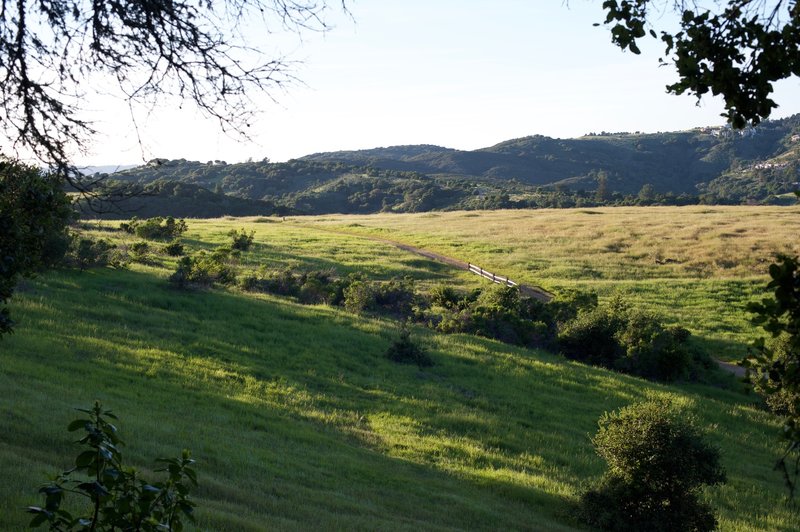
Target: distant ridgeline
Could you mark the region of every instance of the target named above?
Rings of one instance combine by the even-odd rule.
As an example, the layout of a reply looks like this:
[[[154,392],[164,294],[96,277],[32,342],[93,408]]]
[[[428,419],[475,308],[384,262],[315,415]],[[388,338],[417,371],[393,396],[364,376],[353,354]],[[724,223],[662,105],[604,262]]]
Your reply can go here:
[[[629,133],[592,133],[577,139],[558,139],[536,136],[507,141],[486,149],[463,151],[427,145],[382,148],[314,154],[284,163],[254,162],[227,164],[222,161],[199,162],[156,159],[149,164],[111,174],[108,186],[137,185],[147,193],[130,201],[138,216],[165,215],[199,217],[241,215],[409,212],[436,210],[678,204],[709,203],[794,203],[792,192],[800,187],[800,114],[780,120],[767,121],[752,130],[734,131],[725,127],[696,128],[688,131],[649,134]],[[106,217],[130,217],[129,207],[107,213]]]

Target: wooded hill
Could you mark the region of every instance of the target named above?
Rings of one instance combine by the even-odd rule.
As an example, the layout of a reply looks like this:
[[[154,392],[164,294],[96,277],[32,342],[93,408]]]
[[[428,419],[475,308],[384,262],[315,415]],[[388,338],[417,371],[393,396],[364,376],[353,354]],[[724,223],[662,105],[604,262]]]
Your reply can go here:
[[[314,154],[284,163],[264,161],[228,164],[223,161],[152,160],[148,164],[112,174],[114,182],[149,186],[149,194],[136,204],[149,215],[205,216],[304,213],[313,214],[336,213],[412,212],[432,210],[586,206],[600,204],[661,204],[774,202],[776,197],[795,190],[800,179],[800,114],[788,118],[764,122],[755,129],[736,131],[721,127],[652,134],[595,132],[576,139],[556,139],[537,135],[503,142],[488,148],[464,151],[428,145],[404,146]],[[185,186],[164,185],[175,181]]]

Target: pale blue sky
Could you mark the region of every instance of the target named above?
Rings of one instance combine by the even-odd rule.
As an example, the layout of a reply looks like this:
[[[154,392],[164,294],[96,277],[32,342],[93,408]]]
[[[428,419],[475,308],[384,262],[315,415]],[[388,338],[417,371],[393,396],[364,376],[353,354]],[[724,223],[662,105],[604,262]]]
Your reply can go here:
[[[172,102],[139,119],[142,147],[131,128],[127,106],[108,98],[92,100],[101,133],[90,156],[80,158],[83,164],[137,163],[155,157],[237,161],[265,158],[280,161],[315,152],[406,144],[433,144],[462,149],[483,148],[508,139],[536,134],[567,138],[593,131],[666,131],[723,123],[721,102],[708,97],[697,107],[695,97],[667,95],[663,87],[675,79],[671,69],[657,66],[662,47],[655,41],[644,47],[642,56],[624,53],[611,45],[607,29],[591,26],[603,18],[600,0],[570,0],[568,7],[560,0],[403,0],[362,0],[349,3],[354,21],[335,9],[328,15],[335,28],[325,34],[305,34],[300,43],[296,36],[271,36],[275,48],[303,62],[295,72],[304,83],[274,94],[279,104],[257,96],[261,113],[251,128],[253,142],[240,143],[221,134],[215,121],[204,121],[186,106],[181,110]],[[781,106],[773,116],[777,118],[800,112],[800,81],[796,78],[779,83],[776,100]]]

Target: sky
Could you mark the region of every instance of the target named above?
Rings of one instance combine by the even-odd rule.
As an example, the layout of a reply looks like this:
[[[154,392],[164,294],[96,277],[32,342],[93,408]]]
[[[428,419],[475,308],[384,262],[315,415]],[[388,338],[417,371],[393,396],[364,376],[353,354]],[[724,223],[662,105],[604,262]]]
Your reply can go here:
[[[217,122],[204,118],[190,106],[169,100],[153,110],[136,110],[137,136],[126,102],[107,96],[92,98],[85,103],[98,131],[89,153],[76,157],[80,165],[137,164],[155,158],[240,162],[248,159],[282,161],[317,152],[412,144],[431,144],[467,150],[490,146],[509,139],[538,134],[565,139],[599,131],[669,131],[724,124],[722,100],[671,95],[664,88],[677,79],[674,71],[657,63],[664,49],[655,39],[643,46],[641,56],[623,52],[611,44],[608,29],[592,26],[604,18],[600,0],[491,0],[349,0],[350,15],[341,11],[334,0],[327,15],[330,31],[266,35],[269,50],[300,62],[292,73],[302,81],[282,91],[252,96],[259,113],[249,130],[251,140],[244,142],[222,133]],[[800,80],[795,78],[776,83],[774,119],[800,112]],[[667,13],[655,23],[669,26],[671,18]]]

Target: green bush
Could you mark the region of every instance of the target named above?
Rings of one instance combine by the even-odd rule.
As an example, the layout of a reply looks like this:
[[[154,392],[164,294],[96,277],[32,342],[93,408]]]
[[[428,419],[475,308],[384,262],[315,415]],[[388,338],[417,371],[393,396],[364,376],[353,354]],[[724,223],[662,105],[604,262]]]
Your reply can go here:
[[[37,168],[0,156],[0,335],[11,332],[13,324],[7,304],[20,277],[29,276],[46,267],[52,266],[62,258],[68,247],[67,225],[74,215],[70,200],[63,189],[63,183],[58,176],[44,173]]]
[[[65,262],[69,265],[79,268],[81,271],[95,267],[103,267],[110,264],[115,266],[121,264],[119,257],[114,252],[115,246],[108,241],[103,239],[97,240],[81,237],[77,235],[73,235],[69,248],[65,256]]]
[[[143,241],[139,241],[134,243],[130,245],[130,252],[134,255],[140,256],[146,254],[149,250],[149,244]]]
[[[177,269],[169,278],[169,282],[179,288],[185,289],[192,286],[207,287],[216,284],[230,285],[236,282],[235,272],[231,263],[235,253],[226,248],[219,248],[211,253],[202,251],[191,257],[184,257],[179,261]]]
[[[434,324],[435,328],[441,332],[451,333],[458,332],[475,334],[513,344],[531,347],[552,348],[555,342],[556,325],[546,305],[520,296],[518,288],[498,285],[494,285],[487,289],[474,292],[459,300],[434,319],[428,318],[429,323]]]
[[[362,280],[354,280],[343,290],[343,304],[346,310],[356,313],[360,313],[371,308],[374,304],[374,293],[372,283]]]
[[[78,409],[87,415],[71,422],[68,427],[69,432],[83,430],[86,434],[77,442],[88,447],[76,457],[74,467],[60,474],[50,483],[38,490],[45,497],[44,506],[31,506],[26,510],[32,514],[31,528],[47,525],[49,530],[58,532],[93,530],[178,531],[183,530],[183,518],[193,522],[195,504],[189,497],[191,489],[197,486],[196,474],[192,467],[193,463],[188,450],[184,450],[181,457],[176,459],[156,459],[161,467],[155,471],[166,473],[164,481],[152,482],[142,478],[136,470],[123,464],[121,448],[124,444],[117,433],[116,416],[96,402],[92,409]],[[68,493],[85,499],[84,509],[74,513],[65,507],[64,502]]]
[[[411,340],[409,328],[404,324],[401,329],[398,337],[387,350],[386,355],[388,359],[398,363],[417,364],[420,368],[432,366],[433,361],[424,349]]]
[[[392,279],[386,282],[373,283],[372,289],[373,297],[373,301],[372,305],[375,310],[393,315],[397,317],[406,317],[411,315],[417,299],[415,293],[412,280],[407,278],[402,280]]]
[[[246,232],[244,228],[240,230],[231,230],[228,234],[232,239],[232,243],[231,245],[232,249],[242,251],[248,251],[252,245],[254,240],[254,231]]]
[[[143,220],[134,217],[128,222],[121,222],[120,229],[144,239],[157,240],[172,240],[178,237],[187,230],[187,225],[184,219],[175,220],[172,216],[164,217],[159,216]]]
[[[669,404],[661,401],[652,401],[631,405],[616,412],[604,414],[599,423],[599,431],[592,440],[597,452],[608,464],[608,469],[598,487],[585,493],[581,499],[581,515],[588,524],[604,530],[623,531],[641,530],[654,531],[710,531],[716,528],[716,519],[711,508],[698,500],[699,489],[705,485],[715,485],[725,481],[725,474],[720,462],[719,451],[705,442],[699,432],[682,416],[672,410]]]
[[[558,336],[559,350],[569,358],[656,380],[667,381],[690,377],[697,378],[713,366],[708,355],[691,348],[688,342],[689,331],[680,327],[666,328],[653,315],[630,309],[618,299],[606,305],[578,312],[575,318],[562,324]]]
[[[456,291],[452,287],[445,285],[437,285],[431,289],[428,295],[428,298],[431,305],[442,307],[448,309],[453,309],[457,305],[459,300],[461,299]]]
[[[184,255],[184,246],[179,242],[174,242],[166,244],[162,248],[162,250],[166,255],[175,257]]]

